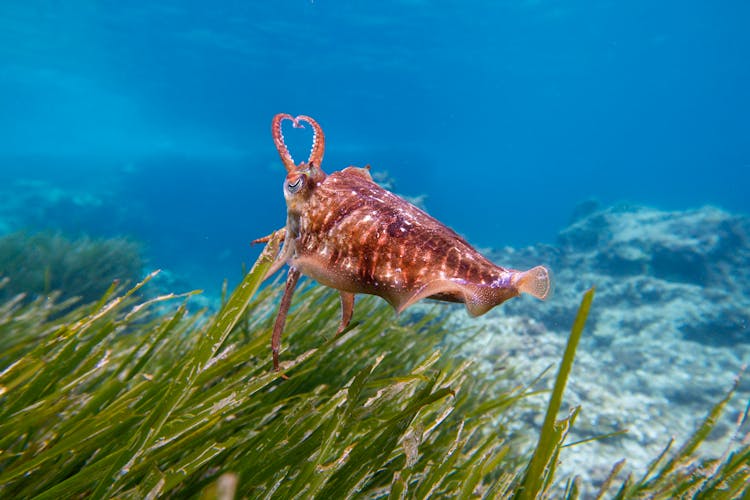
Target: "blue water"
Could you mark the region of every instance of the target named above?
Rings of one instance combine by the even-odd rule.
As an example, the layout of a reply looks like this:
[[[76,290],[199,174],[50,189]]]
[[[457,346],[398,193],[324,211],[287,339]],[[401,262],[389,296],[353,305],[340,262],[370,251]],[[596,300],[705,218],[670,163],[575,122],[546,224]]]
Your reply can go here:
[[[371,164],[374,172],[386,172],[400,195],[426,195],[426,210],[480,246],[524,245],[553,241],[578,203],[592,197],[603,203],[628,202],[678,210],[712,204],[737,212],[750,213],[750,3],[743,1],[472,1],[361,1],[71,2],[4,0],[0,5],[0,185],[5,187],[6,206],[17,195],[15,224],[99,235],[126,234],[145,242],[151,266],[169,268],[211,291],[226,277],[236,281],[242,262],[252,262],[258,251],[247,243],[284,225],[285,209],[281,188],[284,172],[270,137],[270,119],[278,112],[312,115],[323,126],[328,144],[323,168],[329,172],[353,164]],[[76,198],[40,215],[37,202],[25,200],[31,185],[47,193],[77,193]],[[294,152],[302,159],[306,137],[299,135]]]

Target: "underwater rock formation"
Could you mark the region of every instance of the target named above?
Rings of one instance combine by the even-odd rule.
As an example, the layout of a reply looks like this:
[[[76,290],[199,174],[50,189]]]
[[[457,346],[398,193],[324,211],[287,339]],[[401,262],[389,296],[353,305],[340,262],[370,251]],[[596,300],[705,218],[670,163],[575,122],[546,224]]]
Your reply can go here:
[[[662,323],[668,316],[672,321],[670,327],[678,330],[685,339],[712,345],[730,345],[750,342],[750,218],[732,214],[713,207],[705,207],[697,210],[670,212],[641,207],[616,206],[591,213],[574,221],[560,232],[556,246],[517,250],[505,249],[497,259],[549,262],[555,274],[556,287],[548,308],[541,308],[539,317],[546,325],[570,324],[575,313],[581,292],[591,286],[597,285],[597,304],[590,320],[592,326],[606,314],[618,310],[623,312],[620,321],[624,330],[642,330]],[[519,312],[526,307],[519,304],[509,304],[506,308]]]
[[[624,205],[601,209],[587,204],[559,235],[556,244],[519,249],[507,248],[495,252],[491,258],[520,268],[532,262],[544,262],[552,267],[554,288],[545,306],[530,308],[524,298],[507,304],[486,318],[472,319],[474,332],[478,321],[486,331],[478,338],[464,344],[468,355],[479,360],[479,368],[489,374],[507,364],[534,374],[557,362],[584,290],[596,285],[597,293],[572,373],[566,404],[584,406],[573,432],[573,441],[628,428],[627,434],[569,449],[562,466],[566,472],[581,473],[594,483],[603,478],[616,460],[627,457],[630,471],[641,472],[674,435],[678,442],[691,431],[750,359],[750,218],[710,207],[686,211],[663,211],[645,207]],[[750,397],[750,382],[746,375],[727,415],[735,419]],[[729,439],[729,426],[720,427],[711,437],[719,455],[721,439]],[[467,323],[457,310],[450,315],[458,325]],[[538,426],[541,416],[531,411],[527,420]]]

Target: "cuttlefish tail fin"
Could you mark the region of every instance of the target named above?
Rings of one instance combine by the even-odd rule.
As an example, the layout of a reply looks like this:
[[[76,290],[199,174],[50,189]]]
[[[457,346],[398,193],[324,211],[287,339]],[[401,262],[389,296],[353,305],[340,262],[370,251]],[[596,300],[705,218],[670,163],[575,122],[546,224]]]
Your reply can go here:
[[[465,296],[470,294],[466,287],[449,279],[436,279],[423,285],[415,291],[405,294],[401,294],[391,298],[387,299],[396,310],[398,315],[404,310],[418,301],[431,296],[443,293],[455,293]]]
[[[551,289],[551,282],[549,270],[543,266],[537,266],[527,271],[519,273],[516,283],[517,288],[520,292],[529,294],[539,299],[543,300],[547,298]]]
[[[399,313],[419,300],[441,294],[446,295],[451,295],[458,299],[465,304],[467,310],[471,316],[479,316],[483,314],[508,298],[513,295],[504,294],[502,298],[496,297],[492,294],[484,293],[477,287],[473,285],[465,283],[461,280],[443,279],[436,279],[424,285],[411,295],[399,297],[395,303],[391,302]]]

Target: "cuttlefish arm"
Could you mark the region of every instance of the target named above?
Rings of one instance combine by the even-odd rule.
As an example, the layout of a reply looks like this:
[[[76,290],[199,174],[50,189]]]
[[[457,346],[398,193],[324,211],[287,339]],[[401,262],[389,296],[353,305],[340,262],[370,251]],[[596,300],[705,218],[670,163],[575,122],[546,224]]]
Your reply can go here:
[[[275,371],[279,371],[279,352],[282,335],[293,295],[301,273],[297,268],[290,266],[288,273],[284,292],[276,319],[274,324],[271,343],[273,360],[273,366]],[[341,322],[337,331],[337,335],[343,332],[351,320],[353,314],[354,298],[354,294],[348,292],[340,291],[342,314]]]
[[[274,239],[279,240],[284,240],[282,247],[263,279],[264,281],[274,274],[290,260],[294,252],[294,247],[293,240],[287,232],[286,227],[284,227],[264,237],[252,241],[250,244],[267,243]]]
[[[325,138],[322,130],[319,124],[312,118],[305,115],[301,115],[294,117],[286,113],[276,114],[272,122],[272,135],[275,145],[285,167],[288,172],[294,172],[297,167],[285,143],[281,125],[286,120],[291,121],[294,128],[304,128],[304,123],[308,123],[312,127],[313,133],[313,140],[311,149],[307,164],[320,167],[324,155],[325,147]]]
[[[301,273],[297,268],[290,266],[287,276],[286,284],[279,311],[275,320],[272,337],[273,369],[279,371],[279,350],[283,331],[293,295]],[[267,279],[274,274],[282,267],[289,262],[294,254],[294,242],[286,228],[282,228],[266,236],[255,240],[251,244],[277,242],[284,239],[283,246],[263,279]],[[342,317],[337,331],[337,335],[343,332],[349,324],[353,315],[355,293],[340,291]]]
[[[340,297],[341,303],[342,315],[339,327],[337,331],[337,335],[342,333],[346,328],[351,320],[353,314],[354,302],[355,294],[350,292],[340,291]]]
[[[274,325],[273,329],[271,347],[272,345],[273,366],[275,371],[279,371],[279,351],[281,340],[281,336],[285,325],[287,314],[291,304],[291,300],[300,276],[300,271],[293,267],[290,267],[288,273],[284,292],[276,319]]]

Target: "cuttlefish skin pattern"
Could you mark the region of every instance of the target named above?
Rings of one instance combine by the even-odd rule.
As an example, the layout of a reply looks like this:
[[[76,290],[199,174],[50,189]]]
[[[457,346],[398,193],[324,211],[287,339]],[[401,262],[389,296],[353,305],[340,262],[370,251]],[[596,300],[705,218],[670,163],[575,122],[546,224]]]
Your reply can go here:
[[[341,292],[342,318],[338,331],[343,331],[353,315],[354,294],[362,293],[380,296],[390,303],[398,313],[423,298],[464,303],[471,316],[481,315],[497,305],[523,292],[544,300],[550,291],[549,271],[540,265],[524,272],[498,266],[484,257],[455,232],[407,201],[384,189],[372,180],[368,169],[349,167],[327,175],[320,169],[325,146],[321,127],[311,117],[278,114],[272,122],[273,138],[288,173],[284,184],[287,212],[286,227],[276,232],[277,237],[284,237],[283,247],[269,272],[268,277],[285,264],[289,265],[286,287],[274,328],[272,343],[274,369],[279,370],[278,355],[281,335],[295,286],[301,273]],[[309,160],[295,165],[284,142],[280,124],[286,120],[290,120],[295,128],[307,123],[313,127],[313,146]],[[255,241],[268,241],[272,236]]]

